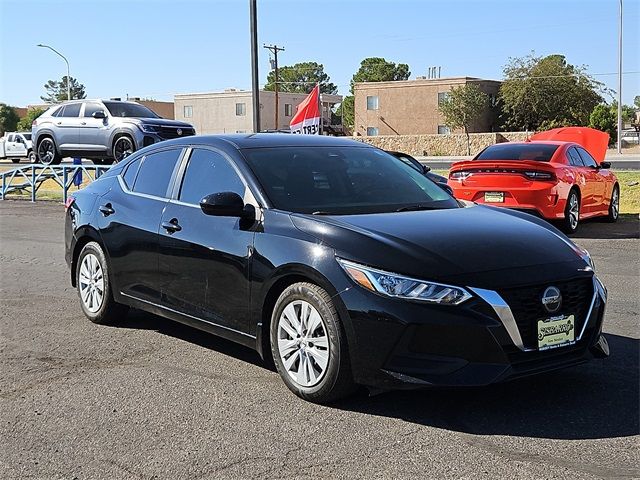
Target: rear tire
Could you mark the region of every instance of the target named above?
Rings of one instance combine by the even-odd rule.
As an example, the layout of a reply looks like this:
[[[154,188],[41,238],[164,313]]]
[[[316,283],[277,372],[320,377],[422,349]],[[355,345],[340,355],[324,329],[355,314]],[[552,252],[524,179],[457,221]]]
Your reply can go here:
[[[576,233],[579,224],[580,200],[577,190],[573,189],[569,192],[564,213],[564,218],[561,223],[561,229],[568,234]]]
[[[619,205],[620,197],[619,186],[615,185],[613,189],[612,194],[611,200],[608,213],[606,220],[611,223],[613,223],[617,221],[619,217]]]
[[[329,294],[319,286],[309,283],[296,283],[285,289],[276,302],[271,318],[270,335],[272,355],[278,372],[289,389],[298,396],[308,401],[319,403],[328,403],[345,397],[354,392],[356,388],[351,372],[346,336],[342,327],[337,311]]]
[[[89,242],[83,248],[77,260],[76,275],[76,285],[82,309],[86,317],[92,322],[98,324],[112,324],[122,319],[126,314],[129,308],[124,305],[115,302],[113,298],[112,286],[106,258],[100,245],[96,242]]]
[[[17,164],[21,161],[20,160],[19,158],[15,158],[11,159],[12,161],[12,163]]]
[[[46,165],[56,165],[61,164],[62,158],[58,152],[54,140],[50,137],[45,137],[39,141],[37,149],[37,158],[40,163]]]
[[[27,157],[29,163],[33,164],[37,163],[37,157],[34,151],[33,150],[29,150]]]

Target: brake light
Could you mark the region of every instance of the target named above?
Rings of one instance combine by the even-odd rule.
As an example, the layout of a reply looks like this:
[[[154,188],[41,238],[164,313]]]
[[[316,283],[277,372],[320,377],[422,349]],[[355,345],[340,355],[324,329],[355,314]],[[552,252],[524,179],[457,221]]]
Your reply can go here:
[[[554,174],[549,172],[537,171],[523,171],[524,175],[528,178],[535,180],[553,180],[556,178]]]
[[[472,172],[464,171],[454,171],[456,172],[451,172],[449,178],[453,180],[463,180],[470,176]]]
[[[75,197],[72,196],[68,196],[66,201],[64,205],[66,211],[72,206],[75,201]]]

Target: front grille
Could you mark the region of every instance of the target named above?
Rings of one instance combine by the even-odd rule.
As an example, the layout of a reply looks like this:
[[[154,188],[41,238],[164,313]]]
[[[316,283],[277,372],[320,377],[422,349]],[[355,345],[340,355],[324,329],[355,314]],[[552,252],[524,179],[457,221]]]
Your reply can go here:
[[[158,129],[158,134],[163,140],[185,137],[194,135],[195,133],[194,129],[189,127],[180,127],[160,126]],[[181,136],[176,132],[181,129]]]
[[[575,317],[576,339],[584,324],[593,297],[594,289],[592,278],[588,277],[561,282],[552,282],[540,285],[500,290],[499,293],[510,307],[521,335],[525,348],[537,348],[537,324],[538,320],[552,316],[573,314]],[[562,306],[558,312],[551,314],[545,309],[541,301],[545,289],[550,286],[555,286],[560,290],[562,297]]]

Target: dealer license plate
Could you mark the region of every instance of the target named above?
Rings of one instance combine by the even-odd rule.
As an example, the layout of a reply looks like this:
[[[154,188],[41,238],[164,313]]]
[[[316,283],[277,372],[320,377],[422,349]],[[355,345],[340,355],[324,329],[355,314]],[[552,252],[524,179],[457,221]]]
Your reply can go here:
[[[484,195],[484,199],[485,203],[503,203],[504,201],[504,192],[485,192]]]
[[[538,321],[537,329],[538,333],[538,349],[541,351],[567,345],[571,345],[575,343],[575,318],[573,314],[568,316],[561,316],[544,319]]]

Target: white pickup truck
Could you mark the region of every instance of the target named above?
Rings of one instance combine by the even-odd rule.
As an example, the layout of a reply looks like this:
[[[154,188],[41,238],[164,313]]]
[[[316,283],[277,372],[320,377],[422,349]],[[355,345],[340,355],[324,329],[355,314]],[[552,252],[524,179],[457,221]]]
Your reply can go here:
[[[13,163],[19,163],[21,158],[27,158],[31,164],[36,162],[36,156],[32,149],[31,132],[9,132],[11,133],[6,133],[4,137],[0,138],[0,159],[10,158]]]

